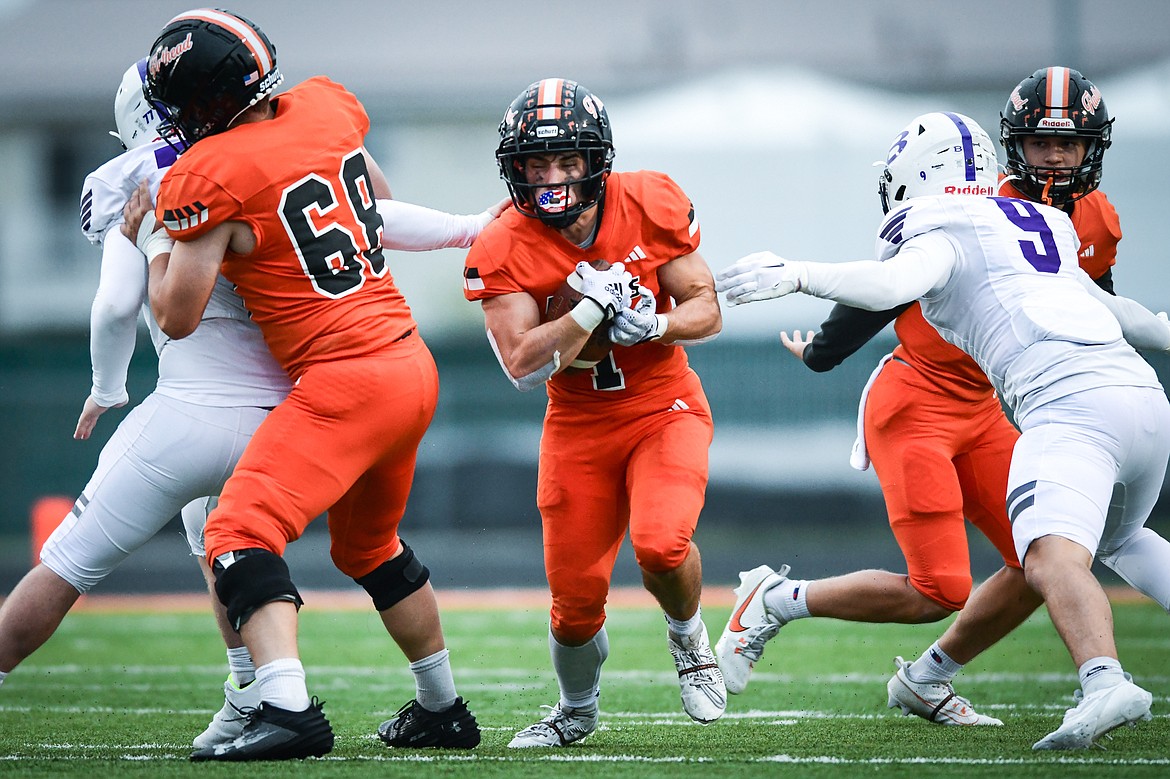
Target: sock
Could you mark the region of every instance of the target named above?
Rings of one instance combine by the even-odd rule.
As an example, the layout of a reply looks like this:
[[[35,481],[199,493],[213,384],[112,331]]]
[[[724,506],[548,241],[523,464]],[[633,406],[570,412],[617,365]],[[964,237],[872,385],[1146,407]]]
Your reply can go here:
[[[808,611],[807,600],[807,589],[811,582],[804,580],[796,580],[786,579],[765,592],[763,600],[767,612],[778,619],[781,625],[793,620],[811,616]]]
[[[2,685],[9,672],[0,672],[0,685]]]
[[[703,626],[701,615],[701,605],[692,617],[684,621],[680,621],[673,618],[667,614],[664,614],[671,636],[676,639],[685,646],[689,646],[689,638],[699,632]]]
[[[455,703],[457,696],[452,672],[449,661],[449,651],[445,648],[433,654],[409,664],[414,677],[416,686],[416,699],[423,708],[433,712],[443,711]]]
[[[298,658],[282,658],[270,662],[256,669],[255,682],[260,685],[261,700],[285,710],[297,712],[306,710],[311,703],[307,691],[304,667]]]
[[[964,666],[951,659],[935,641],[907,670],[907,676],[912,681],[922,683],[949,683]]]
[[[585,709],[595,709],[597,705],[601,668],[609,652],[608,637],[604,626],[585,644],[578,647],[565,646],[556,640],[550,628],[549,637],[550,651],[560,690],[560,703],[562,708]]]
[[[1083,694],[1087,696],[1098,691],[1112,687],[1125,681],[1125,676],[1119,661],[1113,657],[1101,656],[1090,659],[1080,666],[1078,674]]]
[[[254,681],[256,676],[256,671],[254,663],[249,651],[246,646],[232,648],[228,647],[226,651],[229,668],[232,678],[232,682],[237,689],[241,689]]]

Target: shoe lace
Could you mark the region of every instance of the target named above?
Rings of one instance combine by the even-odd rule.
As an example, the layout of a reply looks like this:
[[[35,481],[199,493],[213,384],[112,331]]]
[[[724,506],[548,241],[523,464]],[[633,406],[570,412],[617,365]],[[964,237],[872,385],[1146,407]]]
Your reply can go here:
[[[769,613],[766,617],[766,623],[751,631],[746,637],[746,641],[739,652],[753,663],[758,661],[762,656],[766,643],[777,634],[781,626]]]
[[[399,730],[406,728],[415,718],[417,709],[422,708],[415,698],[400,707],[393,718],[398,720],[398,726]]]
[[[258,717],[260,710],[259,706],[250,706],[238,707],[228,702],[229,705],[237,712],[239,716],[228,718],[227,721],[232,722],[243,720],[249,723],[253,721]]]
[[[549,714],[530,727],[536,728],[540,726],[561,733],[569,733],[571,729],[581,729],[585,727],[584,720],[589,719],[586,715],[578,713],[578,709],[564,709],[559,703],[554,706],[541,705],[541,709],[549,710]]]
[[[685,677],[685,681],[692,687],[700,688],[716,683],[715,671],[719,668],[713,656],[709,656],[709,652],[704,652],[702,648],[683,649],[677,642],[672,640],[675,658],[680,677]]]

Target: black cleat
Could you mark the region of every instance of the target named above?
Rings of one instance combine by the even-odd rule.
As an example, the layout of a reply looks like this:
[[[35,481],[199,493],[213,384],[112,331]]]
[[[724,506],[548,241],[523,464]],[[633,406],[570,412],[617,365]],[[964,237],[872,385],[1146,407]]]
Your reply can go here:
[[[331,751],[334,744],[334,734],[322,711],[323,703],[314,698],[305,711],[293,712],[262,702],[257,708],[245,710],[249,719],[240,736],[231,741],[195,751],[189,758],[193,761],[221,760],[226,761],[282,760],[319,757]]]
[[[413,700],[401,708],[393,718],[382,723],[378,729],[378,736],[388,747],[403,748],[475,748],[480,742],[481,736],[475,717],[471,713],[460,696],[451,707],[439,712],[431,712]]]

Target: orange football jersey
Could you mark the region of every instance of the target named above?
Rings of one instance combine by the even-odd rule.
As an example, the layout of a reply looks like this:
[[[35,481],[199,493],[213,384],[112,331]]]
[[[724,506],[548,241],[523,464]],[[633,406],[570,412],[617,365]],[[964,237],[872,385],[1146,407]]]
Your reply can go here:
[[[935,385],[958,397],[973,400],[987,396],[992,392],[992,387],[975,361],[959,349],[945,341],[922,316],[920,305],[915,303],[895,320],[895,330],[900,343],[893,354],[912,365]],[[1097,190],[1076,202],[1071,218],[1080,241],[1079,263],[1091,278],[1097,279],[1116,263],[1116,248],[1121,236],[1119,218],[1116,211],[1103,192]],[[1000,185],[1002,196],[1027,199],[1008,183]]]
[[[623,263],[639,284],[654,292],[659,313],[670,309],[672,303],[661,295],[656,270],[660,265],[697,251],[701,236],[690,200],[674,181],[660,172],[641,171],[610,174],[607,181],[604,205],[595,241],[589,248],[581,249],[544,224],[510,209],[483,231],[466,257],[464,295],[471,302],[513,292],[527,292],[546,313],[551,298],[579,262],[598,259]],[[652,395],[654,388],[671,384],[687,373],[687,358],[682,347],[650,341],[630,347],[616,347],[594,369],[560,372],[547,383],[550,401],[615,401],[619,397]]]
[[[387,269],[381,246],[382,221],[376,210],[371,179],[361,150],[370,122],[360,102],[344,88],[324,77],[315,77],[274,98],[275,117],[204,138],[182,154],[162,182],[155,215],[177,241],[192,240],[217,225],[233,220],[248,223],[258,241],[250,255],[227,254],[221,273],[233,283],[260,328],[273,355],[295,380],[315,361],[346,359],[380,350],[416,326],[413,316]]]

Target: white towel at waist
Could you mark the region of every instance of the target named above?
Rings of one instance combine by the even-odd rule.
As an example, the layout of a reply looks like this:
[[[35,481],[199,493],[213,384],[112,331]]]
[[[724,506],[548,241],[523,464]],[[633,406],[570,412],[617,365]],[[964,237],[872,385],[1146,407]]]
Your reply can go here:
[[[855,469],[861,471],[869,470],[870,460],[866,446],[864,426],[865,407],[869,391],[886,363],[893,357],[892,353],[883,356],[871,374],[861,393],[857,418],[857,435],[849,459],[850,465]]]

